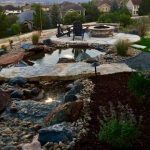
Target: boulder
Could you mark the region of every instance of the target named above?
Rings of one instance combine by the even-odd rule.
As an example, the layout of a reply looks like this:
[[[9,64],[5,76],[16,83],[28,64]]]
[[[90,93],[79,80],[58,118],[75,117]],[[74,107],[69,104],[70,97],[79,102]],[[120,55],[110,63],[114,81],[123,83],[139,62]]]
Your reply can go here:
[[[5,92],[1,90],[0,91],[0,112],[4,110],[7,106],[10,99],[9,95]]]
[[[58,143],[61,141],[62,142],[71,141],[72,139],[72,131],[67,128],[69,127],[65,126],[65,123],[60,123],[62,124],[57,124],[49,127],[47,128],[41,129],[39,132],[39,136],[38,140],[40,141],[41,145],[43,145],[47,143],[47,142],[51,142]]]
[[[9,85],[14,86],[18,85],[19,86],[23,86],[27,83],[26,79],[25,79],[22,77],[15,77],[11,79],[8,81],[8,83]]]
[[[45,119],[45,123],[48,124],[53,124],[60,123],[65,121],[70,122],[76,121],[79,117],[81,111],[83,107],[83,101],[78,100],[78,101],[73,102],[69,102],[61,105],[57,107],[51,112],[49,113]]]
[[[58,62],[56,63],[75,63],[76,61],[74,59],[70,58],[59,58]]]

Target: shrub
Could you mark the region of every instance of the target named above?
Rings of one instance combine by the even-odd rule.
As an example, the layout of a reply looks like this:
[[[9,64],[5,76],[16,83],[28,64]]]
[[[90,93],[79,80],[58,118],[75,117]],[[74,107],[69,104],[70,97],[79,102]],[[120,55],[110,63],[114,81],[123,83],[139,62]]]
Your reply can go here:
[[[66,12],[66,13],[63,19],[65,25],[66,24],[71,24],[76,21],[79,21],[84,22],[84,19],[82,15],[81,15],[76,11],[70,11]]]
[[[101,124],[99,133],[98,134],[98,139],[109,144],[116,148],[131,148],[136,141],[140,134],[139,128],[139,124],[141,121],[142,117],[141,116],[137,122],[136,119],[136,118],[134,114],[133,115],[133,110],[127,105],[122,105],[119,101],[117,107],[114,107],[111,102],[110,105],[110,110],[106,110],[106,108],[101,106],[100,109],[101,112],[103,116],[100,120],[100,124]]]
[[[139,20],[138,19],[137,26],[139,36],[144,37],[147,33],[149,29],[149,19],[147,18],[143,18]]]
[[[37,45],[39,41],[40,35],[38,33],[34,33],[32,36],[32,41],[33,45]]]
[[[150,78],[145,76],[145,75],[139,73],[135,73],[131,78],[129,81],[128,86],[131,91],[139,98],[141,102],[149,102],[150,98]]]
[[[13,34],[13,35],[17,35],[21,32],[21,28],[19,24],[14,24],[11,26],[11,30]]]
[[[127,52],[130,45],[131,44],[127,41],[129,40],[120,40],[115,44],[115,48],[116,50],[118,55],[123,56],[127,56]]]

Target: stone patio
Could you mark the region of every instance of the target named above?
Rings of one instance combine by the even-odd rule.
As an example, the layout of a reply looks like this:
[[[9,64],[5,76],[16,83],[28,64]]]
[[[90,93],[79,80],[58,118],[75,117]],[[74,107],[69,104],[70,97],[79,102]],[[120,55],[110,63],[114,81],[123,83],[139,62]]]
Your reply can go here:
[[[86,43],[90,45],[91,44],[109,45],[113,45],[119,40],[123,40],[127,39],[128,40],[132,43],[136,42],[140,40],[140,37],[137,35],[130,34],[120,33],[114,33],[114,35],[109,37],[102,38],[90,37],[90,35],[86,33],[85,34],[83,41],[82,42],[81,37],[78,37],[74,40],[76,41],[73,41],[73,37],[71,34],[71,37],[64,36],[59,38],[58,38],[55,36],[50,37],[51,40],[55,43],[70,44],[86,44]]]
[[[90,64],[82,62],[80,62],[78,63],[59,64],[53,65],[43,65],[37,66],[19,67],[15,67],[4,69],[0,72],[0,80],[7,80],[7,79],[19,76],[25,78],[30,81],[49,80],[72,80],[84,77],[89,77],[95,75],[94,67]],[[103,75],[107,74],[111,74],[123,72],[130,72],[134,71],[134,70],[130,68],[125,64],[118,64],[115,63],[111,64],[104,64],[97,67],[97,73]]]

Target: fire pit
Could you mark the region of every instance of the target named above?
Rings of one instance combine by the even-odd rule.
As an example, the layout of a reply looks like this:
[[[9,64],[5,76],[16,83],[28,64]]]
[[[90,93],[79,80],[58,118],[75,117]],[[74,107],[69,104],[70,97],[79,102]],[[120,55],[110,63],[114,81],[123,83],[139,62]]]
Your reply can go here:
[[[115,27],[114,26],[102,25],[99,25],[95,26],[91,26],[89,29],[92,37],[106,37],[113,36],[114,31]]]

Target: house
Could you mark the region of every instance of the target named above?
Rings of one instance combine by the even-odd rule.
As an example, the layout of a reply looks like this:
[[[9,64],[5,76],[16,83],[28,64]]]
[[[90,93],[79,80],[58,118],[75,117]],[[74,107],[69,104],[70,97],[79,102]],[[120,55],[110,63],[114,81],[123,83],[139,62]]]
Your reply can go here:
[[[102,12],[106,13],[111,11],[111,4],[109,0],[100,0],[102,1],[97,1],[97,5],[100,12]]]
[[[33,29],[33,19],[34,11],[32,10],[28,10],[24,12],[22,12],[22,13],[18,15],[18,23],[26,25],[30,31]]]
[[[13,5],[7,5],[2,8],[5,10],[5,14],[8,15],[16,15],[21,13],[21,8],[12,6]]]
[[[79,14],[81,14],[85,15],[85,8],[84,8],[79,4],[74,3],[70,2],[66,2],[68,1],[61,3],[60,6],[60,15],[62,19],[63,17],[66,13],[66,12],[74,10],[75,11],[79,12]]]
[[[129,0],[126,5],[129,10],[132,14],[132,16],[137,16],[138,14],[138,12],[141,0]]]

